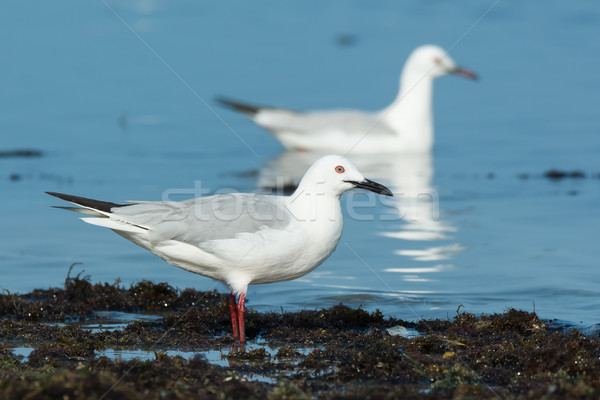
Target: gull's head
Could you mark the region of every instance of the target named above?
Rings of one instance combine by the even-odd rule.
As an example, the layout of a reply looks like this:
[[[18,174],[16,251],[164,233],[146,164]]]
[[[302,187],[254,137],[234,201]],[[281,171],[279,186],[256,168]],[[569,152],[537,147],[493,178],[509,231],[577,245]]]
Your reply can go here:
[[[333,195],[339,196],[346,191],[356,188],[365,189],[382,195],[393,196],[392,192],[384,186],[368,179],[363,176],[353,162],[343,156],[335,155],[327,155],[316,161],[309,169],[302,180],[299,187],[316,186],[317,190]]]
[[[410,70],[410,72],[421,74],[424,76],[429,75],[434,78],[440,77],[447,74],[453,74],[465,77],[471,79],[477,79],[476,73],[457,66],[453,59],[449,56],[445,50],[438,46],[434,45],[424,45],[415,49],[410,55],[405,65],[405,70]]]

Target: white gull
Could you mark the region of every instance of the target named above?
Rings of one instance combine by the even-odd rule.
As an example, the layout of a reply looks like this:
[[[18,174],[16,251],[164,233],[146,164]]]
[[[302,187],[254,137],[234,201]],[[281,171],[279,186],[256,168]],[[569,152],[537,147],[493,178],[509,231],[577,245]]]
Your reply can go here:
[[[434,45],[425,45],[417,48],[408,57],[400,77],[400,87],[396,99],[388,106],[381,110],[372,112],[357,110],[323,110],[303,112],[282,108],[256,106],[224,98],[217,98],[218,102],[245,115],[258,125],[272,133],[284,147],[291,150],[330,151],[346,154],[351,150],[355,154],[369,154],[415,152],[427,152],[432,149],[434,140],[432,101],[434,79],[450,73],[476,80],[476,75],[470,71],[459,67],[442,48]]]
[[[168,263],[194,273],[215,279],[224,283],[231,289],[230,308],[234,338],[245,344],[244,304],[248,285],[278,282],[296,279],[310,272],[326,260],[336,248],[341,235],[343,222],[339,198],[346,191],[358,187],[391,197],[389,189],[365,178],[351,161],[341,156],[329,155],[319,159],[308,169],[295,192],[290,196],[275,196],[246,193],[220,194],[177,202],[167,201],[153,201],[118,204],[51,192],[49,194],[81,207],[59,207],[89,215],[80,219],[88,223],[108,228],[161,258]]]

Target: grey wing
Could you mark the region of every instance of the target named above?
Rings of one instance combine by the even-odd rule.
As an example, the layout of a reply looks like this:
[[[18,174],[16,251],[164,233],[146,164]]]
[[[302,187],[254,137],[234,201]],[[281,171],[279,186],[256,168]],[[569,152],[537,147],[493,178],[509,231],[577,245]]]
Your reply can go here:
[[[179,202],[143,202],[120,208],[113,211],[116,216],[136,225],[148,228],[150,236],[157,240],[170,239],[195,244],[221,239],[230,239],[241,233],[254,233],[263,228],[283,229],[291,222],[291,215],[284,204],[283,197],[241,193],[234,193],[202,197]]]
[[[358,132],[362,134],[369,132],[374,133],[382,133],[389,134],[394,133],[388,129],[386,125],[381,123],[379,116],[375,113],[356,110],[337,110],[330,112],[315,112],[311,115],[314,125],[321,125],[332,130],[338,129],[344,132]]]
[[[289,131],[301,133],[312,133],[326,131],[359,132],[361,133],[374,131],[378,134],[393,134],[393,131],[388,128],[386,124],[381,121],[378,113],[360,111],[358,110],[344,110],[316,111],[301,113],[283,109],[262,109],[254,118],[257,123],[272,131]]]

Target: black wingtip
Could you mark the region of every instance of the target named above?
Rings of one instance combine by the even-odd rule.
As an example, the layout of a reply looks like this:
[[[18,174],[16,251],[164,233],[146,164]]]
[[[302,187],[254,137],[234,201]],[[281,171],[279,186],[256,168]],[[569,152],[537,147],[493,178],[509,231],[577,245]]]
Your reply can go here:
[[[61,199],[84,207],[88,207],[97,210],[105,212],[111,212],[112,208],[119,207],[127,206],[132,204],[118,204],[110,202],[106,202],[87,198],[65,194],[54,192],[44,192],[50,195]]]
[[[251,116],[253,116],[259,112],[262,107],[251,105],[246,103],[242,103],[238,101],[223,97],[216,97],[215,100],[216,102],[225,107],[242,113]]]

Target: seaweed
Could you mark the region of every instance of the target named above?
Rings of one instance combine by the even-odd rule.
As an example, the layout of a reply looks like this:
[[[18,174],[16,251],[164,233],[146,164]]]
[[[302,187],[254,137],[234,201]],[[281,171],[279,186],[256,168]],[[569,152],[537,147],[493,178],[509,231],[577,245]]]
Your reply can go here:
[[[557,327],[550,321],[541,321],[535,313],[512,309],[500,314],[476,315],[459,310],[453,319],[408,322],[340,304],[326,309],[276,313],[247,311],[250,346],[238,347],[231,336],[227,297],[216,292],[199,292],[192,289],[181,290],[164,283],[142,281],[125,288],[119,282],[95,284],[82,271],[73,277],[68,272],[64,287],[35,290],[26,294],[4,293],[0,295],[0,394],[3,399],[106,398],[116,399],[157,398],[363,399],[419,398],[516,398],[529,399],[600,398],[600,339],[577,330]],[[149,321],[130,320],[122,329],[87,328],[81,323],[104,310],[154,314],[159,318]],[[144,359],[110,359],[102,355],[105,349],[145,350],[153,355]],[[398,325],[414,328],[421,334],[411,338],[390,335],[386,328]],[[27,346],[33,349],[24,361],[12,354],[11,347]],[[210,363],[202,353],[219,351],[226,362]],[[189,359],[166,354],[173,349],[197,353]]]

